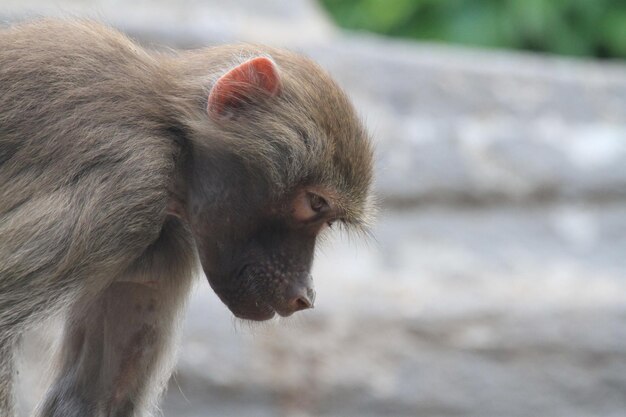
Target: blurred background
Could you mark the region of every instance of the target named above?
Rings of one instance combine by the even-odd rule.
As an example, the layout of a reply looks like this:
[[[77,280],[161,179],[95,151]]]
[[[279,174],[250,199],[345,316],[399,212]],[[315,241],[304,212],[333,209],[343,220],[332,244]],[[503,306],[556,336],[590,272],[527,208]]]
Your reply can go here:
[[[626,2],[622,0],[331,0],[205,1],[0,0],[0,23],[5,24],[41,15],[91,16],[119,28],[148,47],[170,46],[188,48],[227,42],[252,41],[291,48],[317,59],[347,90],[370,129],[377,147],[377,191],[382,208],[370,242],[340,235],[319,251],[314,270],[318,294],[316,309],[291,319],[256,326],[237,322],[200,278],[184,326],[177,369],[161,410],[165,417],[234,416],[285,416],[555,417],[626,416],[626,63]],[[27,336],[21,369],[20,406],[26,416],[43,389],[42,371],[50,360],[51,333],[39,331]]]

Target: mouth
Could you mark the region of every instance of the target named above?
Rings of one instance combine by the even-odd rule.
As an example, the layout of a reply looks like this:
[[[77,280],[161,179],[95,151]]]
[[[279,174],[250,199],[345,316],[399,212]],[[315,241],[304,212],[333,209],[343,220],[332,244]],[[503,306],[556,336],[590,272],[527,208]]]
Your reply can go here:
[[[309,287],[305,293],[297,286],[295,293],[290,295],[282,294],[285,290],[278,288],[267,287],[266,283],[256,279],[252,264],[244,264],[233,273],[231,282],[236,282],[242,285],[232,287],[228,286],[212,286],[216,293],[236,318],[240,319],[260,322],[270,320],[277,315],[281,317],[291,317],[295,312],[313,307],[314,291]],[[281,296],[277,296],[275,292],[280,292]]]
[[[249,310],[245,310],[233,311],[233,313],[237,318],[245,320],[258,321],[265,321],[269,320],[273,318],[277,315],[284,318],[292,316],[296,311],[284,311],[278,308],[267,305],[266,307],[261,309],[257,309],[254,311]]]
[[[253,312],[251,311],[238,311],[233,313],[237,318],[245,320],[258,321],[258,322],[265,321],[272,319],[276,315],[276,311],[270,307],[266,308],[268,309],[258,310]]]

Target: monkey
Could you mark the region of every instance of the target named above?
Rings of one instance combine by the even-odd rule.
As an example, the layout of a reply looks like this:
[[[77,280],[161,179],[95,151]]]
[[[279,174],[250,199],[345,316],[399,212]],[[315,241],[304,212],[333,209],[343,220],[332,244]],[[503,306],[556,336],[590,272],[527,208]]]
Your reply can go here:
[[[35,414],[41,417],[125,417],[150,415],[172,371],[176,329],[197,270],[202,269],[213,291],[236,318],[252,321],[264,321],[314,307],[315,293],[310,272],[316,245],[335,225],[353,231],[367,231],[373,215],[373,143],[349,98],[324,70],[308,58],[294,52],[252,44],[214,46],[198,50],[156,51],[144,48],[116,30],[91,20],[45,19],[22,23],[0,30],[0,416],[13,417],[14,356],[24,330],[53,314],[63,318],[61,349],[54,377]]]

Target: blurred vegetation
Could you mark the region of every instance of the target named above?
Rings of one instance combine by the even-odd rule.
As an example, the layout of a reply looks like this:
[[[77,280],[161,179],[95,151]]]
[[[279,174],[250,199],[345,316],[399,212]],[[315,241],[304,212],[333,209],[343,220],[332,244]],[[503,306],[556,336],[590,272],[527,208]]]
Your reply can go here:
[[[393,36],[492,47],[512,48],[569,55],[592,56],[603,58],[626,58],[626,0],[320,0],[339,24],[347,29],[366,30]]]

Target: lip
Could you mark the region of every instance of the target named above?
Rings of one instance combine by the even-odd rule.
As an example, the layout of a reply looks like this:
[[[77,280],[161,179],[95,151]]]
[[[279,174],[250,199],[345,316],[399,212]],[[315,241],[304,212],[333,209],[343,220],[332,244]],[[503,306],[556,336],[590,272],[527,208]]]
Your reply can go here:
[[[292,316],[295,312],[296,311],[288,312],[283,311],[276,309],[274,309],[275,313],[279,315],[279,316],[284,318]]]
[[[265,321],[269,320],[273,318],[277,315],[284,318],[292,316],[295,312],[288,311],[284,311],[271,305],[267,305],[267,311],[259,311],[255,312],[247,311],[232,312],[236,317],[240,319],[256,321]]]
[[[258,321],[258,322],[265,321],[272,319],[277,313],[274,309],[271,309],[266,312],[255,313],[245,312],[232,312],[237,318],[245,320]]]

